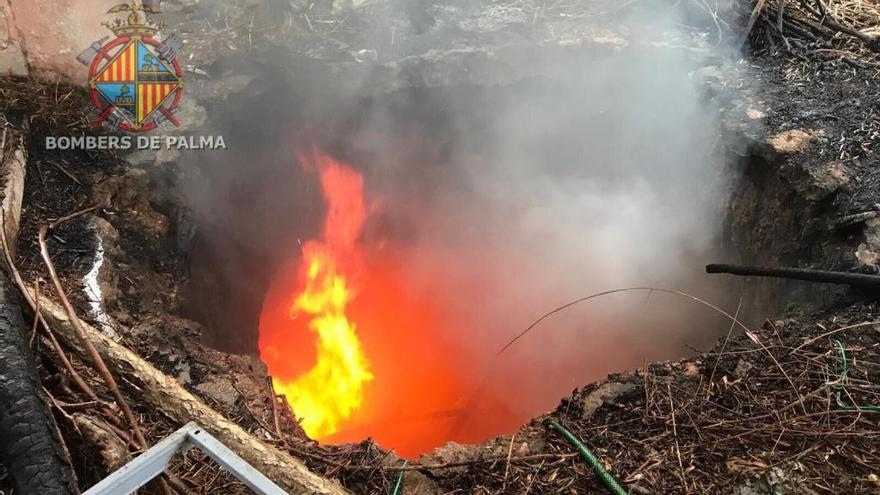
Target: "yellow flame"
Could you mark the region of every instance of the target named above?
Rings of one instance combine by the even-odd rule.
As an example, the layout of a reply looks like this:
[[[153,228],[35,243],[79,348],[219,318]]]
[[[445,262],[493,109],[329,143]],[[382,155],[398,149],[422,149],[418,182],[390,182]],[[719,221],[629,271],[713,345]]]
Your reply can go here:
[[[274,379],[275,390],[285,396],[306,433],[313,439],[321,439],[338,431],[339,422],[347,418],[361,405],[363,385],[373,378],[355,330],[355,325],[348,320],[345,311],[351,295],[346,279],[337,272],[336,264],[324,245],[319,243],[310,243],[303,249],[304,261],[307,265],[305,288],[295,299],[290,309],[292,319],[304,314],[311,317],[309,327],[317,336],[317,360],[315,366],[292,382]]]

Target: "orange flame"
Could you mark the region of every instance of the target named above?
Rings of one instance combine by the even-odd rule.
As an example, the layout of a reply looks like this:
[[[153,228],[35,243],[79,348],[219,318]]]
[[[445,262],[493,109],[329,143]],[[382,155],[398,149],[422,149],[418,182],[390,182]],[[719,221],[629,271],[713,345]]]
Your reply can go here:
[[[260,341],[261,356],[269,368],[276,391],[284,395],[307,434],[316,440],[337,433],[341,421],[348,418],[362,405],[364,384],[373,379],[369,364],[357,335],[355,326],[346,315],[347,306],[354,296],[343,268],[355,268],[359,262],[355,246],[366,217],[363,202],[363,180],[360,174],[326,156],[316,155],[305,165],[320,172],[322,189],[328,208],[322,240],[307,242],[303,247],[299,267],[301,289],[288,309],[291,322],[302,316],[309,317],[308,329],[316,335],[316,362],[312,368],[296,377],[286,376],[290,368],[284,361],[292,358],[285,344],[298,328],[292,323],[280,332],[261,332]]]
[[[304,243],[301,257],[278,266],[267,292],[260,317],[259,349],[278,393],[285,396],[309,437],[329,443],[358,442],[368,437],[410,459],[450,441],[473,442],[516,428],[526,418],[515,415],[480,378],[486,373],[469,352],[450,336],[452,327],[468,324],[446,310],[460,299],[444,299],[447,292],[414,284],[405,261],[412,246],[401,240],[388,239],[380,227],[386,219],[379,216],[375,229],[362,236],[366,216],[363,177],[353,169],[317,152],[299,158],[306,170],[319,173],[327,211],[321,238]],[[382,214],[379,202],[374,198],[369,213]],[[440,263],[455,263],[457,258],[441,259]]]

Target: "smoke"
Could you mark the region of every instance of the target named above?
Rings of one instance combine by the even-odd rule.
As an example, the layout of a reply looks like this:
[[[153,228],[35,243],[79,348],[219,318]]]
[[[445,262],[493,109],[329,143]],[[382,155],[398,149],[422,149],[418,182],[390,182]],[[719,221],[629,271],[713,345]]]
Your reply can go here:
[[[688,10],[670,8],[665,2],[599,3],[609,8],[590,33],[568,31],[537,45],[518,44],[508,36],[550,36],[529,26],[531,16],[512,13],[496,2],[467,1],[435,3],[418,0],[402,10],[410,20],[375,13],[365,37],[351,51],[376,47],[380,64],[375,70],[292,59],[286,73],[278,53],[267,54],[266,62],[228,63],[214,72],[239,75],[243,67],[255,75],[246,99],[224,105],[215,124],[236,152],[211,157],[201,168],[193,206],[202,229],[197,244],[207,249],[194,291],[228,292],[214,301],[236,301],[240,317],[230,318],[211,305],[202,311],[219,340],[257,340],[239,336],[256,325],[264,287],[271,286],[273,274],[299,254],[299,242],[316,237],[322,206],[314,184],[296,167],[296,143],[317,147],[364,172],[369,216],[362,241],[370,253],[367,261],[398,278],[389,290],[413,302],[413,308],[390,307],[366,275],[360,288],[362,304],[382,307],[356,323],[368,344],[385,341],[385,353],[369,355],[379,384],[384,373],[400,374],[401,389],[389,391],[383,420],[399,424],[391,415],[444,412],[420,410],[412,393],[434,394],[445,402],[443,434],[428,441],[476,441],[503,432],[552,407],[574,387],[652,361],[683,356],[688,346],[703,347],[728,330],[729,323],[691,301],[648,291],[625,293],[598,299],[553,316],[499,357],[496,351],[538,317],[564,303],[599,291],[634,286],[668,287],[730,304],[727,288],[702,274],[703,264],[716,259],[728,183],[716,112],[693,73],[733,41],[713,32],[717,2],[681,2]],[[441,378],[421,370],[442,361],[451,372]],[[402,321],[409,336],[389,331]],[[688,27],[696,15],[701,21],[699,31]],[[410,434],[428,436],[419,423]]]
[[[502,345],[544,313],[571,300],[605,290],[635,286],[669,287],[716,299],[726,292],[703,276],[701,267],[716,255],[726,191],[726,168],[720,148],[717,116],[693,75],[701,60],[691,52],[657,42],[679,30],[677,13],[667,10],[620,21],[635,23],[646,38],[607,53],[535,59],[531,62],[552,76],[478,88],[466,85],[431,91],[406,91],[386,101],[373,101],[350,148],[350,157],[371,157],[362,163],[382,215],[372,231],[373,241],[391,236],[410,291],[443,307],[445,338],[457,343],[460,354],[451,358],[477,389],[460,402],[478,411],[482,394],[500,398],[520,422],[551,407],[574,387],[647,362],[685,355],[688,345],[701,346],[726,330],[723,320],[686,300],[648,292],[620,294],[585,304],[549,319],[503,355],[495,356]],[[400,107],[425,109],[424,118],[401,115]]]

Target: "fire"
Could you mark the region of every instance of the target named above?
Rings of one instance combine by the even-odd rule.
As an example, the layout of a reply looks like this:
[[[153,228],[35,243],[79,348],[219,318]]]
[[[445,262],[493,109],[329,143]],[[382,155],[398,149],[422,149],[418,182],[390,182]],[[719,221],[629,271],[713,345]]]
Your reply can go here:
[[[284,395],[310,438],[321,439],[337,432],[341,423],[362,405],[364,385],[373,379],[369,363],[357,334],[357,328],[345,311],[355,295],[349,281],[360,262],[356,244],[366,217],[363,202],[363,178],[357,172],[323,155],[302,156],[306,161],[306,168],[318,170],[328,210],[321,239],[304,243],[299,264],[299,289],[289,306],[288,323],[281,331],[265,332],[261,327],[260,344],[261,356],[269,368],[276,391]],[[290,367],[285,361],[291,359],[290,344],[295,333],[302,331],[301,320],[308,318],[307,329],[316,336],[314,366],[297,376],[292,376]]]
[[[318,152],[299,157],[306,170],[318,173],[327,210],[320,238],[303,243],[300,256],[276,268],[260,314],[260,355],[270,371],[276,391],[284,395],[309,437],[328,443],[360,442],[368,437],[410,459],[450,441],[465,442],[481,441],[491,435],[514,430],[525,418],[515,415],[498,398],[492,387],[484,384],[487,370],[474,364],[478,357],[449,337],[467,323],[448,311],[462,295],[432,282],[428,290],[414,282],[405,259],[414,255],[410,244],[387,234],[387,218],[382,216],[383,197],[365,199],[363,177],[352,168]],[[432,258],[452,271],[459,258]],[[365,234],[368,203],[375,222]]]

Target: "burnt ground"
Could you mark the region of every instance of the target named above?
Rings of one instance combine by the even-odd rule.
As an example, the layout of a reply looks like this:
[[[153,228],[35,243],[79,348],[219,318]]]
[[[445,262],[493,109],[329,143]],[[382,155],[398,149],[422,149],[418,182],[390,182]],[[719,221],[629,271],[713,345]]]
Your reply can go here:
[[[603,493],[601,485],[572,447],[544,423],[553,417],[586,442],[632,493],[876,493],[880,488],[880,443],[875,406],[880,404],[880,317],[875,295],[798,282],[749,280],[743,303],[762,310],[768,321],[747,331],[732,323],[729,337],[694,357],[622,373],[574,391],[545,417],[537,418],[516,433],[475,446],[449,445],[405,469],[403,493]],[[186,277],[186,201],[172,187],[185,171],[172,164],[134,163],[115,153],[46,152],[44,136],[88,133],[88,103],[81,89],[40,81],[5,79],[0,86],[0,104],[9,124],[25,132],[29,158],[17,262],[27,282],[46,277],[35,240],[40,225],[84,208],[98,206],[96,213],[59,226],[48,241],[53,260],[83,319],[91,322],[81,280],[91,268],[100,231],[109,267],[101,281],[107,308],[124,343],[243,427],[305,461],[313,470],[339,479],[354,493],[390,493],[400,473],[400,459],[369,441],[357,445],[328,447],[309,442],[285,411],[280,415],[281,439],[275,427],[265,369],[258,359],[215,352],[200,344],[203,327],[180,316],[180,280]],[[739,62],[720,63],[700,73],[707,83],[707,97],[716,99],[725,115],[726,131],[735,136],[730,154],[737,157],[742,178],[733,196],[726,240],[748,263],[876,272],[873,213],[880,210],[880,169],[877,156],[880,128],[876,57],[834,34],[831,38],[787,35],[791,48],[772,30],[773,11],[757,22],[748,54]],[[82,486],[89,486],[126,457],[110,457],[71,425],[70,412],[56,408],[56,417],[73,454]],[[190,455],[174,469],[195,493],[247,493],[203,458]],[[36,340],[45,386],[57,402],[83,403],[47,345]],[[153,443],[180,426],[135,399],[133,405]],[[93,384],[99,383],[87,365],[76,363],[77,369]],[[328,50],[325,39],[308,48],[323,54]],[[849,364],[846,383],[841,380],[843,355]]]

